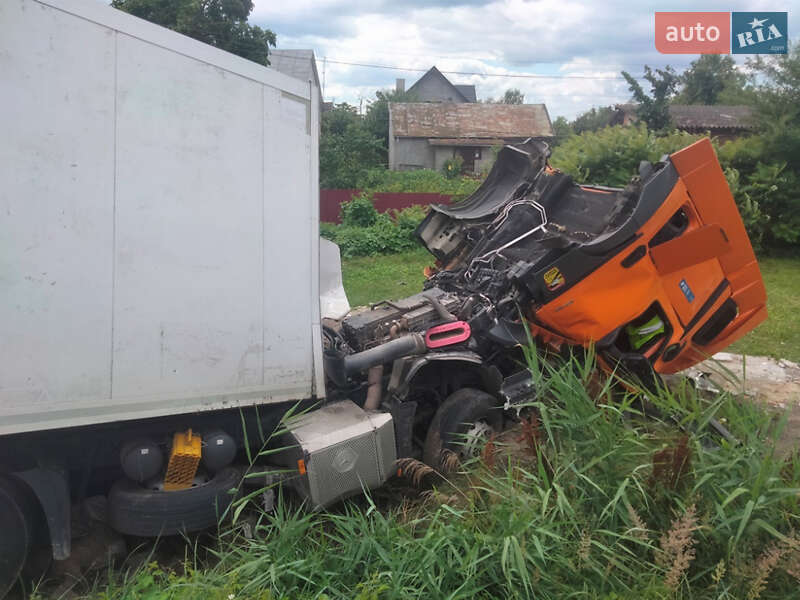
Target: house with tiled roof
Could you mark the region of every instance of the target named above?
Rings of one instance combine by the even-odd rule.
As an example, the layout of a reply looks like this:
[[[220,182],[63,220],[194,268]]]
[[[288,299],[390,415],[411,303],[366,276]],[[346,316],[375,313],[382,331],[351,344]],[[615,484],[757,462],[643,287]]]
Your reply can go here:
[[[755,128],[753,108],[743,105],[689,105],[671,104],[668,109],[673,124],[676,129],[692,133],[708,133],[722,140],[729,140],[753,132]],[[637,104],[617,104],[610,125],[628,125],[638,120],[636,112]]]
[[[447,160],[460,156],[463,160],[463,172],[479,172],[490,165],[492,160],[491,147],[523,141],[528,138],[548,140],[553,137],[553,129],[548,112],[544,104],[491,104],[460,102],[412,102],[410,103],[389,103],[389,165],[391,170],[441,169]]]

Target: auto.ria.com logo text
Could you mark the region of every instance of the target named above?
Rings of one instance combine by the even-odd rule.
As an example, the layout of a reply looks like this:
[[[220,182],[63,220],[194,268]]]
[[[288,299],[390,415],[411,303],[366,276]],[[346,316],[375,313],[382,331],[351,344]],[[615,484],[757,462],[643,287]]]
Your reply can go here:
[[[786,54],[788,46],[788,16],[786,12],[655,12],[655,46],[660,53],[670,54]]]

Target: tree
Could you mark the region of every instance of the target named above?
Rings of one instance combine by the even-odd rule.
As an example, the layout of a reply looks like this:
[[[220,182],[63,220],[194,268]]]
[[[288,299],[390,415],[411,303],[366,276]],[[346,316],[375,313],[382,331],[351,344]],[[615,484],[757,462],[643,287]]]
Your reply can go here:
[[[380,90],[375,93],[376,99],[369,104],[366,111],[364,122],[367,129],[373,136],[381,141],[382,147],[382,163],[388,163],[389,121],[389,111],[388,104],[391,102],[414,102],[417,98],[414,93],[405,92],[401,92],[394,90]]]
[[[524,95],[518,88],[511,88],[506,90],[504,96],[496,100],[490,96],[482,102],[490,104],[503,104],[520,105],[524,103]]]
[[[585,131],[594,131],[601,129],[610,125],[612,117],[614,114],[614,108],[610,106],[594,108],[579,115],[571,124],[574,133],[579,134]]]
[[[670,100],[675,94],[679,81],[679,77],[671,67],[667,66],[663,69],[652,70],[649,66],[645,65],[644,70],[644,79],[651,85],[650,96],[645,92],[639,82],[628,73],[623,70],[622,74],[627,82],[635,100],[638,104],[637,111],[638,116],[651,130],[660,131],[667,129],[670,125],[671,121],[668,110]]]
[[[559,145],[574,133],[572,127],[565,117],[559,116],[554,120],[552,124],[554,135],[554,139],[550,145],[554,147]]]
[[[366,125],[365,120],[359,116],[355,107],[343,103],[322,114],[319,156],[320,164],[320,187],[325,188],[349,189],[357,187],[357,182],[369,168],[384,165],[382,141],[375,137]]]
[[[206,43],[264,65],[269,65],[269,47],[276,45],[276,36],[272,31],[248,24],[247,19],[253,8],[253,0],[112,0],[111,6]]]
[[[516,105],[520,105],[524,103],[524,95],[519,89],[515,88],[511,88],[506,90],[502,99],[501,103],[505,104]]]
[[[716,104],[734,104],[745,103],[752,98],[752,91],[745,88],[747,81],[747,76],[736,69],[736,63],[730,55],[709,54],[702,56],[693,62],[680,77],[683,87],[680,93],[675,99],[675,103],[712,105]]]
[[[786,161],[792,169],[800,174],[800,44],[794,44],[787,55],[759,56],[748,61],[748,67],[756,74],[761,82],[758,87],[755,105],[758,125],[762,135],[765,139],[765,152],[770,160]]]

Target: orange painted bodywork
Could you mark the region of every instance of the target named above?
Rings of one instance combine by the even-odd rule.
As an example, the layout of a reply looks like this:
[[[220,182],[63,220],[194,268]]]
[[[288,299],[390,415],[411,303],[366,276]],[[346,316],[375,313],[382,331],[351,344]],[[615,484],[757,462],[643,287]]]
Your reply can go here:
[[[590,274],[548,304],[532,308],[531,331],[540,339],[555,345],[562,343],[589,345],[640,317],[655,301],[669,322],[667,338],[643,354],[650,357],[656,372],[673,373],[689,367],[736,341],[766,318],[766,293],[754,253],[723,173],[709,139],[703,139],[669,156],[679,176],[674,187],[652,217],[637,231],[637,239]],[[706,345],[700,345],[692,338],[729,298],[735,302],[738,312],[731,322]],[[680,208],[690,220],[686,230],[673,240],[650,248],[648,243]],[[647,248],[647,254],[627,269],[621,262],[642,244]],[[665,362],[663,350],[671,346],[676,349]]]

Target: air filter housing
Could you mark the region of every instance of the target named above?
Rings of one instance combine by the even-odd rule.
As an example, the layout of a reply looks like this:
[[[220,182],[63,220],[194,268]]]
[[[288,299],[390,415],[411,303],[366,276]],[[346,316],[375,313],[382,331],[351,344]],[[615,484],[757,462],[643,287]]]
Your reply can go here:
[[[299,469],[300,476],[293,478],[291,482],[300,495],[309,500],[313,508],[322,508],[338,500],[370,488],[379,487],[392,475],[396,458],[395,438],[391,415],[384,413],[368,413],[351,401],[347,400],[329,404],[293,420],[288,424],[289,442],[293,447],[283,458],[289,458],[290,465]]]

